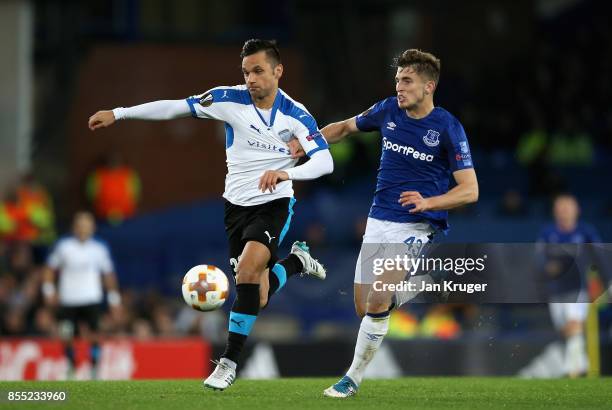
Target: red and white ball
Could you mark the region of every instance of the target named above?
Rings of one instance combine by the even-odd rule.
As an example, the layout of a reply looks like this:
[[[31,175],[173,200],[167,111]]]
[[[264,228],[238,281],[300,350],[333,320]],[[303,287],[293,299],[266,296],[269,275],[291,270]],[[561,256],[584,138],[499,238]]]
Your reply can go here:
[[[223,305],[229,294],[229,282],[227,277],[222,270],[212,265],[197,265],[189,270],[184,276],[182,284],[182,294],[185,302],[194,309],[201,311],[211,311],[219,308]]]

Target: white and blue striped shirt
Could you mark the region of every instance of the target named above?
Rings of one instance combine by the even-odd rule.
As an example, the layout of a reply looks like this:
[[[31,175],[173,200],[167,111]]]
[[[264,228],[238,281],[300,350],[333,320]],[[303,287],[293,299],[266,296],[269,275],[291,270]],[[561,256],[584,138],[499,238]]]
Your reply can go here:
[[[225,122],[227,163],[228,171],[226,178],[224,197],[233,204],[247,206],[256,205],[280,198],[293,196],[292,180],[279,183],[275,191],[263,193],[258,189],[259,178],[267,170],[288,170],[295,166],[297,160],[292,159],[286,143],[293,137],[297,138],[308,156],[320,150],[328,149],[328,145],[318,128],[316,121],[303,105],[290,97],[279,88],[272,109],[267,111],[256,108],[245,85],[229,87],[216,87],[203,94],[187,98],[192,115],[197,118],[214,119]]]

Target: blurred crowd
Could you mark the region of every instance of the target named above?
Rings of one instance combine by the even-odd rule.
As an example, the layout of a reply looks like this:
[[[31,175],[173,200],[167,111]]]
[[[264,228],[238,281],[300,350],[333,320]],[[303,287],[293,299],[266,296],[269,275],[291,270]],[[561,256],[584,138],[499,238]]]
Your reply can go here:
[[[54,337],[58,335],[57,306],[47,306],[42,296],[43,268],[50,250],[57,238],[55,213],[51,196],[45,187],[30,174],[26,174],[8,191],[0,205],[0,336],[45,336]],[[200,315],[182,303],[172,303],[153,289],[121,289],[122,303],[118,309],[109,310],[102,316],[100,327],[103,335],[132,335],[140,339],[196,334],[202,335],[213,341],[225,326],[225,316],[220,312],[204,315]],[[121,163],[117,156],[109,156],[110,160],[96,167],[89,176],[86,192],[99,223],[115,224],[135,214],[138,185],[137,174]],[[120,206],[108,206],[109,202]]]
[[[521,163],[527,164],[538,159],[543,159],[550,164],[588,166],[596,159],[596,146],[612,147],[612,111],[607,104],[612,86],[610,74],[612,66],[612,30],[605,17],[595,12],[584,19],[580,15],[581,11],[577,10],[551,21],[544,21],[535,26],[536,31],[528,48],[501,71],[477,73],[481,80],[470,92],[475,99],[474,105],[463,104],[462,120],[474,136],[473,140],[480,146],[495,149],[504,148],[512,150],[516,149],[519,138],[518,157]],[[570,22],[573,30],[566,30]]]
[[[42,263],[35,262],[33,244],[27,241],[1,241],[0,246],[0,336],[29,336],[56,337],[58,333],[58,324],[56,318],[57,307],[45,306],[41,292],[42,280]],[[123,336],[130,335],[142,340],[157,337],[168,337],[190,335],[201,335],[214,342],[217,335],[222,335],[225,328],[225,315],[221,312],[202,315],[178,301],[171,301],[151,289],[121,289],[122,303],[118,309],[105,311],[101,319],[100,328],[102,335]]]

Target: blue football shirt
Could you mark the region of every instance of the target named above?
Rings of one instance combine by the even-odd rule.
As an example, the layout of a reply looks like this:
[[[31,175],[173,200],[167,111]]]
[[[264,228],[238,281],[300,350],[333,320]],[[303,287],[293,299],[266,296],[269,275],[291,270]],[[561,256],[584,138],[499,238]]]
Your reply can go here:
[[[556,262],[558,271],[548,272],[543,268],[543,277],[548,295],[559,295],[579,292],[582,289],[586,289],[587,282],[586,274],[592,262],[599,262],[601,273],[605,275],[605,266],[600,265],[605,260],[597,256],[596,248],[587,248],[592,252],[585,252],[579,248],[566,248],[555,245],[543,248],[544,258],[542,262],[545,264],[551,261]],[[543,228],[538,238],[540,244],[579,244],[600,243],[601,239],[597,231],[592,226],[579,222],[571,232],[561,231],[554,223]]]
[[[402,223],[427,221],[438,230],[446,231],[449,226],[447,221],[448,211],[429,211],[412,214],[408,212],[413,206],[403,207],[398,202],[401,193],[405,191],[418,191],[424,198],[441,195],[448,192],[451,172],[473,167],[469,144],[464,130],[461,124],[452,114],[440,107],[435,107],[429,115],[420,119],[410,118],[403,109],[398,108],[397,97],[391,97],[377,103],[356,118],[357,127],[363,131],[380,131],[382,139],[382,152],[378,172],[376,189],[369,216],[376,219]]]
[[[576,244],[593,243],[600,243],[601,239],[597,231],[590,225],[582,223],[578,223],[573,231],[567,232],[562,231],[554,224],[550,224],[543,228],[537,242],[563,244],[572,243]]]

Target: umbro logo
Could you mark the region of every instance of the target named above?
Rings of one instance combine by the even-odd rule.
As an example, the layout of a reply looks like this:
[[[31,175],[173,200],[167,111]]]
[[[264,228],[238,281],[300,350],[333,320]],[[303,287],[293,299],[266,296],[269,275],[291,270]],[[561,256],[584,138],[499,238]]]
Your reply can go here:
[[[232,318],[231,320],[230,318],[230,322],[231,322],[235,323],[238,327],[242,327],[242,323],[244,323],[244,320],[242,320],[238,321]]]
[[[392,131],[394,131],[396,126],[397,125],[393,122],[388,122],[386,128]]]
[[[260,129],[256,127],[252,124],[251,123],[250,128],[251,128],[255,130],[259,133],[261,134],[261,133]]]
[[[269,240],[269,243],[271,243],[272,239],[276,238],[275,236],[271,236],[268,231],[263,232],[268,236]]]
[[[377,341],[380,337],[381,336],[373,334],[371,333],[367,333],[366,331],[366,337],[372,341]]]

